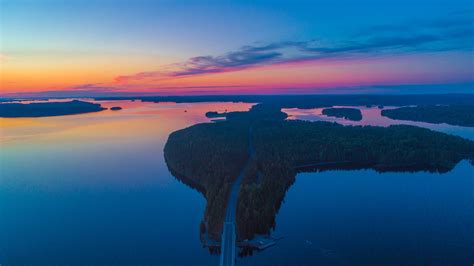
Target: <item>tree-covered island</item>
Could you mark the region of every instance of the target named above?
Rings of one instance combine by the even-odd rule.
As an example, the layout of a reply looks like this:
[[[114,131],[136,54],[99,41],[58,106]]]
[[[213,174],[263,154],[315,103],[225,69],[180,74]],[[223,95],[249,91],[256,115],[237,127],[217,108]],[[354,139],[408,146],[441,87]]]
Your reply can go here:
[[[342,118],[353,121],[358,121],[362,120],[362,114],[360,110],[356,108],[326,108],[322,110],[322,114],[328,116]]]
[[[53,102],[31,103],[26,104],[18,103],[0,103],[0,117],[39,117],[56,116],[78,114],[84,113],[95,112],[106,110],[99,104],[92,103],[76,100],[65,102]]]
[[[206,112],[205,116],[208,118],[219,118],[226,117],[227,113],[228,112],[224,112],[220,113],[215,111],[208,111],[210,112]]]

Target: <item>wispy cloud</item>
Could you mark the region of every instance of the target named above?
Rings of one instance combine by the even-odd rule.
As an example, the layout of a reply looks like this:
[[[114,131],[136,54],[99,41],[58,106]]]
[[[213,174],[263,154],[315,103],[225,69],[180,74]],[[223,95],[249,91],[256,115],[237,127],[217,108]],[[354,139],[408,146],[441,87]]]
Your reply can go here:
[[[191,58],[185,62],[175,64],[171,67],[178,69],[173,71],[162,71],[142,72],[128,76],[119,76],[114,79],[118,82],[125,82],[131,80],[137,80],[167,76],[168,77],[175,77],[211,73],[217,73],[229,71],[234,71],[246,68],[252,66],[261,65],[266,63],[275,62],[283,55],[279,52],[275,51],[250,51],[252,49],[242,48],[242,50],[231,52],[222,56],[200,56]]]
[[[86,84],[82,84],[73,86],[66,88],[65,89],[73,91],[93,91],[98,92],[114,90],[120,89],[116,86],[109,86],[102,83],[88,83]]]
[[[172,70],[142,72],[130,75],[123,75],[115,78],[116,82],[123,83],[136,80],[163,78],[168,78],[234,71],[265,65],[279,64],[304,60],[341,59],[361,58],[386,55],[446,51],[465,51],[474,49],[474,20],[471,12],[452,14],[449,18],[444,18],[428,21],[409,21],[405,23],[394,25],[379,25],[358,32],[349,39],[328,44],[320,40],[276,42],[263,45],[250,45],[244,46],[239,49],[220,56],[200,56],[191,58],[186,61],[169,66]]]

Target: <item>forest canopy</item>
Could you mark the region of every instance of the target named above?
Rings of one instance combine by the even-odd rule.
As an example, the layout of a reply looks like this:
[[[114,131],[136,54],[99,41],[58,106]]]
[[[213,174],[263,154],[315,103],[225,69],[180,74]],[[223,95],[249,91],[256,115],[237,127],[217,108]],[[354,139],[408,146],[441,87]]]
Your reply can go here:
[[[326,108],[321,111],[323,115],[335,117],[342,118],[353,121],[358,121],[362,120],[362,114],[360,110],[356,108]]]
[[[417,121],[440,124],[438,123],[445,123],[453,125],[465,126],[470,127],[474,127],[474,105],[422,105],[424,106],[408,107],[404,107],[393,109],[383,110],[381,115],[391,118],[391,119]]]
[[[275,217],[286,192],[293,182],[297,173],[305,169],[318,170],[342,167],[371,168],[381,172],[388,171],[423,171],[444,172],[449,171],[462,159],[474,159],[474,142],[463,138],[412,126],[399,125],[387,127],[361,126],[343,126],[336,123],[293,120],[285,120],[286,115],[277,108],[261,104],[255,106],[248,112],[232,112],[227,114],[227,120],[223,122],[199,124],[175,132],[170,135],[165,147],[165,159],[170,170],[179,179],[202,192],[207,200],[205,219],[209,236],[215,240],[219,239],[230,187],[248,159],[248,129],[252,128],[251,141],[255,149],[255,155],[251,157],[250,167],[246,173],[239,192],[237,212],[237,232],[240,240],[253,238],[256,234],[268,234],[275,225]]]

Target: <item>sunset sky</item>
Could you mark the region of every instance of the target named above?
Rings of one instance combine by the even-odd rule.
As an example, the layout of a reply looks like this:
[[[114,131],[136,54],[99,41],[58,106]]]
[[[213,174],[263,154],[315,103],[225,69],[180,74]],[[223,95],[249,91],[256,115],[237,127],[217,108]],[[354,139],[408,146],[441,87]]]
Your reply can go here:
[[[403,1],[144,1],[98,0],[80,1],[0,0],[0,94],[4,96],[21,95],[67,96],[72,95],[84,96],[133,94],[154,95],[313,93],[405,93],[474,92],[474,1]]]

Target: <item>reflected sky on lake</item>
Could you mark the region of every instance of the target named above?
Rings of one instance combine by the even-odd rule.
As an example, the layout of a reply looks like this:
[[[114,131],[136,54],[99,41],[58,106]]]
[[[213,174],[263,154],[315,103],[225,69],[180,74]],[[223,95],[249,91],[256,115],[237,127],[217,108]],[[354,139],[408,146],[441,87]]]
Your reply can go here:
[[[105,107],[122,106],[123,110],[57,117],[1,119],[0,182],[0,261],[1,265],[18,264],[71,264],[123,264],[218,264],[218,258],[208,254],[199,241],[199,224],[204,213],[205,201],[201,194],[180,183],[169,173],[163,158],[163,148],[168,136],[172,131],[209,120],[204,114],[210,110],[222,111],[227,110],[245,111],[249,109],[252,104],[240,103],[201,103],[185,104],[118,101],[114,102],[101,102]]]
[[[386,127],[392,125],[410,125],[422,127],[446,133],[460,136],[469,139],[474,140],[474,127],[467,127],[444,124],[434,124],[422,122],[399,120],[394,120],[381,115],[382,110],[375,106],[371,107],[361,106],[334,106],[337,107],[347,107],[360,109],[362,114],[362,121],[353,121],[342,118],[330,117],[322,114],[322,110],[326,108],[301,109],[297,108],[284,108],[281,110],[289,115],[288,119],[295,119],[313,121],[323,121],[336,122],[345,125],[363,125],[382,126]],[[399,107],[387,106],[383,109],[393,109]]]

